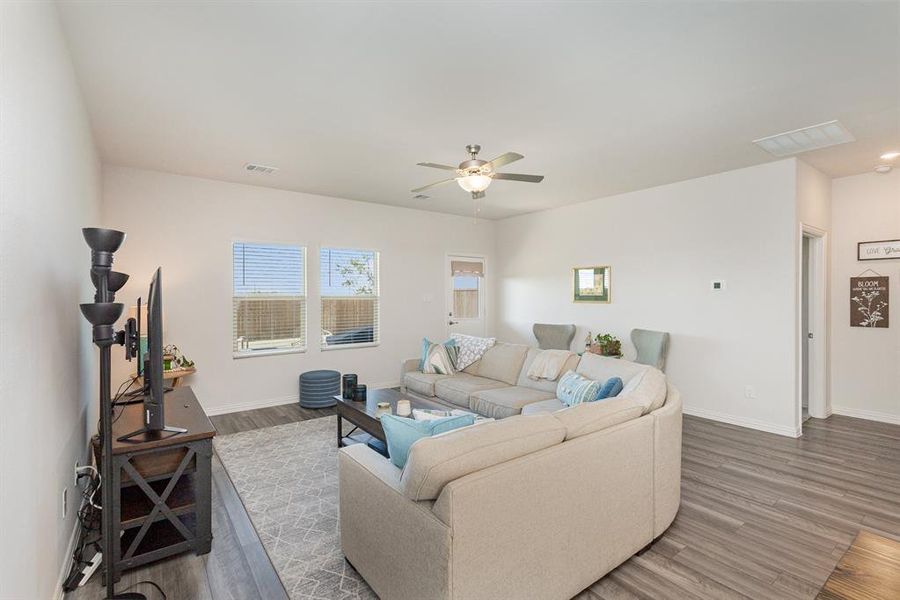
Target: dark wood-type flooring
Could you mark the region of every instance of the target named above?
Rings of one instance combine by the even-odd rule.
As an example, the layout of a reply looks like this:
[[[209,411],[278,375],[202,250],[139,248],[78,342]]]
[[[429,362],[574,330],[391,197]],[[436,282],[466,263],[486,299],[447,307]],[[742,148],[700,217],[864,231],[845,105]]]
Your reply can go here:
[[[832,415],[828,420],[806,420],[803,438],[793,439],[693,417],[684,418],[682,505],[674,524],[649,551],[634,557],[580,594],[576,600],[681,599],[814,599],[861,529],[900,541],[900,426]],[[150,578],[162,586],[171,600],[215,599],[220,600],[283,599],[286,595],[219,460],[213,457],[213,550],[205,557],[185,555],[126,573],[116,589]],[[212,417],[220,435],[332,414],[331,410],[310,411],[292,405]],[[96,576],[88,587],[66,597],[71,600],[103,598]],[[160,596],[147,585],[137,587],[153,600]]]

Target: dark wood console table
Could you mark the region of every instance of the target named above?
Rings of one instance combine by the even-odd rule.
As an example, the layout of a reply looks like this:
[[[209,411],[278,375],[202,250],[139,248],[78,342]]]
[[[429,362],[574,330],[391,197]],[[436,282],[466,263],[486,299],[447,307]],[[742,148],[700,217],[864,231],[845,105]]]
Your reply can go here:
[[[189,387],[177,387],[165,394],[165,420],[167,425],[186,428],[188,432],[177,434],[158,432],[119,442],[117,437],[142,427],[143,404],[127,405],[116,410],[117,418],[113,426],[113,457],[114,477],[112,483],[115,501],[112,510],[117,529],[113,536],[122,543],[115,545],[113,561],[114,580],[118,581],[122,571],[186,551],[204,554],[211,550],[211,471],[212,439],[217,432]]]

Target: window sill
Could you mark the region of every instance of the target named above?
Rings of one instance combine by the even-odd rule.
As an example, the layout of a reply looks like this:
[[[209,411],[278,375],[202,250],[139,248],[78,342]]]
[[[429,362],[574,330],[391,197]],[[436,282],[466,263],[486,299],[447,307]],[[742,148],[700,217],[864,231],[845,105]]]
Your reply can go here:
[[[241,359],[268,356],[290,354],[298,354],[305,353],[307,349],[305,348],[295,348],[275,349],[237,352],[233,352],[233,359]]]
[[[380,342],[366,342],[364,343],[341,344],[327,345],[320,346],[322,351],[329,351],[345,349],[363,348],[376,347],[380,345]]]

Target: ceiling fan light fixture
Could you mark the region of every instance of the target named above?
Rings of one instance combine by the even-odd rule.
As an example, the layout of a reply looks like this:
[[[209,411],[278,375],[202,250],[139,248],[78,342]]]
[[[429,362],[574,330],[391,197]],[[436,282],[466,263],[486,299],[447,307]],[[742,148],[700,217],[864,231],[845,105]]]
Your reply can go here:
[[[462,189],[468,192],[482,192],[488,188],[492,182],[492,178],[486,175],[477,174],[473,174],[457,178],[457,182]]]

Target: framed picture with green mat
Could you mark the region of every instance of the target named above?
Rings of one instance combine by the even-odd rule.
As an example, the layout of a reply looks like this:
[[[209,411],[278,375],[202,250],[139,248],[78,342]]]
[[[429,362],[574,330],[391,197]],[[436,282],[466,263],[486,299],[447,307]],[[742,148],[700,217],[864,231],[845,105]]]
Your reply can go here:
[[[591,267],[574,267],[573,272],[573,302],[606,303],[611,302],[611,266],[593,266]]]

